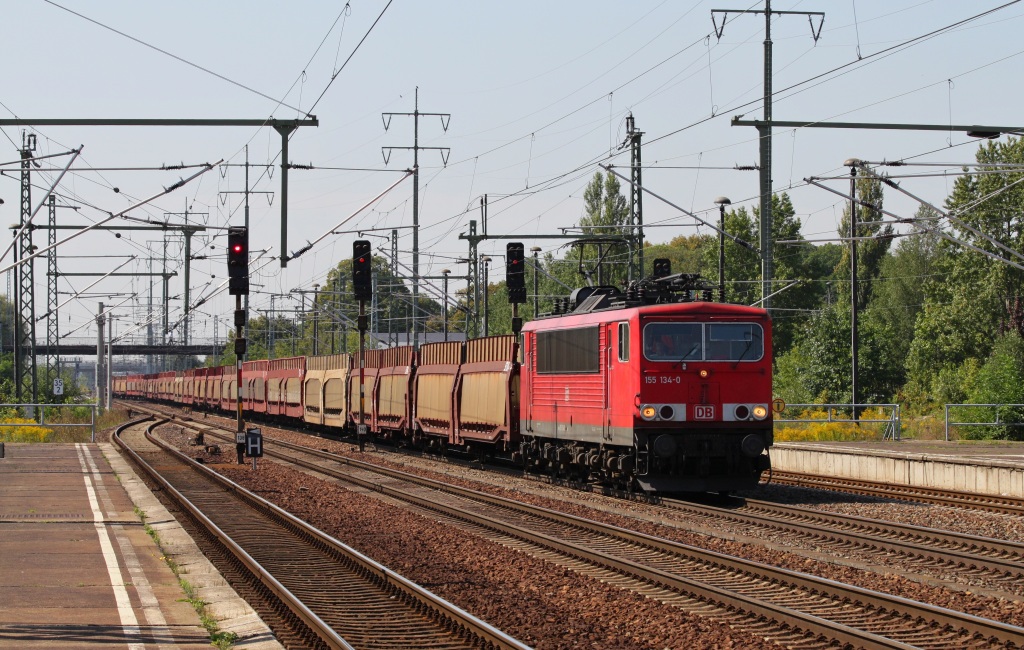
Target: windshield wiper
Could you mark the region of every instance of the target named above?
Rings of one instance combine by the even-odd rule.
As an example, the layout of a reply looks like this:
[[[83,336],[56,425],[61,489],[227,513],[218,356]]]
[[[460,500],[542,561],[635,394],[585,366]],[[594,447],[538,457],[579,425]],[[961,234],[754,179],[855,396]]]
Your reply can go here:
[[[691,355],[700,350],[700,343],[694,343],[690,350],[686,352],[678,362],[681,369],[685,363],[686,363]]]
[[[733,369],[737,368],[739,363],[752,348],[753,339],[748,340],[746,346],[744,350],[735,361],[734,364]]]

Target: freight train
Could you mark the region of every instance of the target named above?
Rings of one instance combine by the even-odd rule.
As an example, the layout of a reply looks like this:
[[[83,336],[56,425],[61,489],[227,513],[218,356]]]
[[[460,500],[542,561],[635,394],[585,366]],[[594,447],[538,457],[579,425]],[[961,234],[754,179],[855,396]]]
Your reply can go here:
[[[650,492],[727,492],[755,487],[770,465],[770,449],[773,444],[771,322],[765,309],[714,302],[695,276],[678,273],[632,285],[625,293],[614,287],[587,287],[555,302],[554,312],[525,324],[521,342],[511,335],[364,351],[361,373],[358,355],[340,354],[243,362],[241,396],[243,410],[255,416],[332,430],[364,430],[369,437],[438,452],[455,449],[486,458],[503,458],[525,468],[567,478]],[[163,401],[209,410],[237,412],[236,366],[117,377],[113,388],[116,397]]]

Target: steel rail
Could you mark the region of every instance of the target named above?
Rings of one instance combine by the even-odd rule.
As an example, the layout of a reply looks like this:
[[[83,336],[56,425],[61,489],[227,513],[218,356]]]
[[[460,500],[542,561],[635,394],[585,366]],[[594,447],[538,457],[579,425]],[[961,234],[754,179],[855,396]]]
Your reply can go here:
[[[746,498],[743,509],[728,508],[660,497],[655,501],[649,501],[650,505],[683,511],[692,516],[726,520],[744,526],[793,533],[818,544],[836,547],[853,547],[866,553],[886,557],[895,554],[917,561],[927,562],[939,569],[954,567],[971,570],[1011,584],[1024,583],[1024,544],[1010,541],[931,528],[916,526]],[[617,491],[612,494],[622,498],[637,498]],[[494,471],[505,472],[500,466]]]
[[[529,650],[528,646],[349,547],[317,530],[284,510],[191,459],[147,431],[147,438],[160,448],[247,504],[273,518],[283,521],[285,526],[326,547],[352,564],[358,572],[389,590],[398,592],[401,600],[417,604],[417,608],[445,622],[442,626],[453,630],[453,637],[458,638],[460,630],[467,639],[466,646],[513,650]],[[305,623],[333,647],[346,648],[352,647],[278,581],[240,546],[232,542],[229,546],[244,564],[258,576],[269,578],[270,589],[286,603],[297,605],[300,616]],[[228,541],[229,537],[190,503],[187,507],[191,513],[194,508],[204,525],[210,525],[219,539]],[[180,494],[162,477],[157,481],[172,494]],[[134,459],[138,454],[131,452]]]
[[[1024,544],[996,539],[898,523],[768,502],[748,498],[744,507],[736,509],[663,498],[660,505],[694,516],[727,521],[753,527],[791,533],[829,545],[850,545],[871,552],[892,553],[912,558],[928,560],[938,565],[971,568],[1010,577],[1014,582],[1024,583]]]
[[[281,603],[298,618],[325,643],[340,650],[355,650],[350,645],[277,580],[248,553],[208,517],[122,439],[122,432],[138,423],[130,423],[116,429],[112,439],[149,478],[158,484],[165,494],[179,507],[197,522],[208,530],[240,562],[279,599]],[[164,442],[156,439],[152,436],[152,429],[167,421],[157,419],[146,428],[146,438],[168,451]],[[210,479],[210,470],[200,467],[200,472],[205,478]],[[175,449],[172,455],[181,456]],[[198,465],[191,461],[192,465]]]
[[[742,576],[831,599],[837,603],[866,604],[869,611],[857,616],[858,624],[896,612],[902,617],[894,625],[906,625],[910,621],[932,621],[922,631],[949,629],[961,630],[970,637],[1006,644],[1024,645],[1024,629],[1003,623],[911,600],[726,555],[489,495],[275,439],[274,445],[419,485],[432,491],[429,495],[419,496],[389,486],[378,480],[359,479],[312,462],[280,454],[283,460],[359,484],[368,489],[415,504],[420,507],[537,544],[574,558],[586,558],[592,563],[735,609],[773,620],[785,628],[793,628],[864,648],[908,648],[917,646],[813,614],[742,595],[627,559],[584,547],[466,511],[465,506],[447,508],[438,502],[437,493],[443,492],[527,515],[561,523],[592,534],[617,538],[635,546],[669,556],[686,558]],[[217,435],[219,427],[188,422],[189,426]],[[917,638],[922,629],[905,634]]]
[[[1024,499],[1003,496],[972,493],[934,488],[894,484],[840,477],[774,471],[769,482],[788,485],[845,492],[870,496],[994,512],[1015,515],[1024,515]]]

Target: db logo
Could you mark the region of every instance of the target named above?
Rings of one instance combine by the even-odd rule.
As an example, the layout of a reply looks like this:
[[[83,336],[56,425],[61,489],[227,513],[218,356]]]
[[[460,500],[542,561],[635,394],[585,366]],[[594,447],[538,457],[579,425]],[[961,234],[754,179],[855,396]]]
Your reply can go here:
[[[715,417],[715,407],[712,405],[694,405],[694,418],[697,420],[713,420]]]

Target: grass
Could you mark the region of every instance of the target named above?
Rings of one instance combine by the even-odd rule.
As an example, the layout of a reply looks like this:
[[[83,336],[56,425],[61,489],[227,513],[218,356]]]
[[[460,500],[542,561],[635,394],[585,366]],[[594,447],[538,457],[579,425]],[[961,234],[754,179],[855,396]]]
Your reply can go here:
[[[222,650],[230,650],[238,638],[237,633],[220,631],[217,621],[211,617],[207,611],[208,603],[199,596],[196,589],[191,583],[181,576],[177,563],[171,558],[164,555],[160,558],[165,562],[175,575],[185,595],[184,601],[189,603],[199,616],[201,623],[208,633],[213,646]],[[162,545],[158,533],[147,522],[146,514],[136,506],[133,511],[143,524],[144,531],[151,537],[163,553]]]

